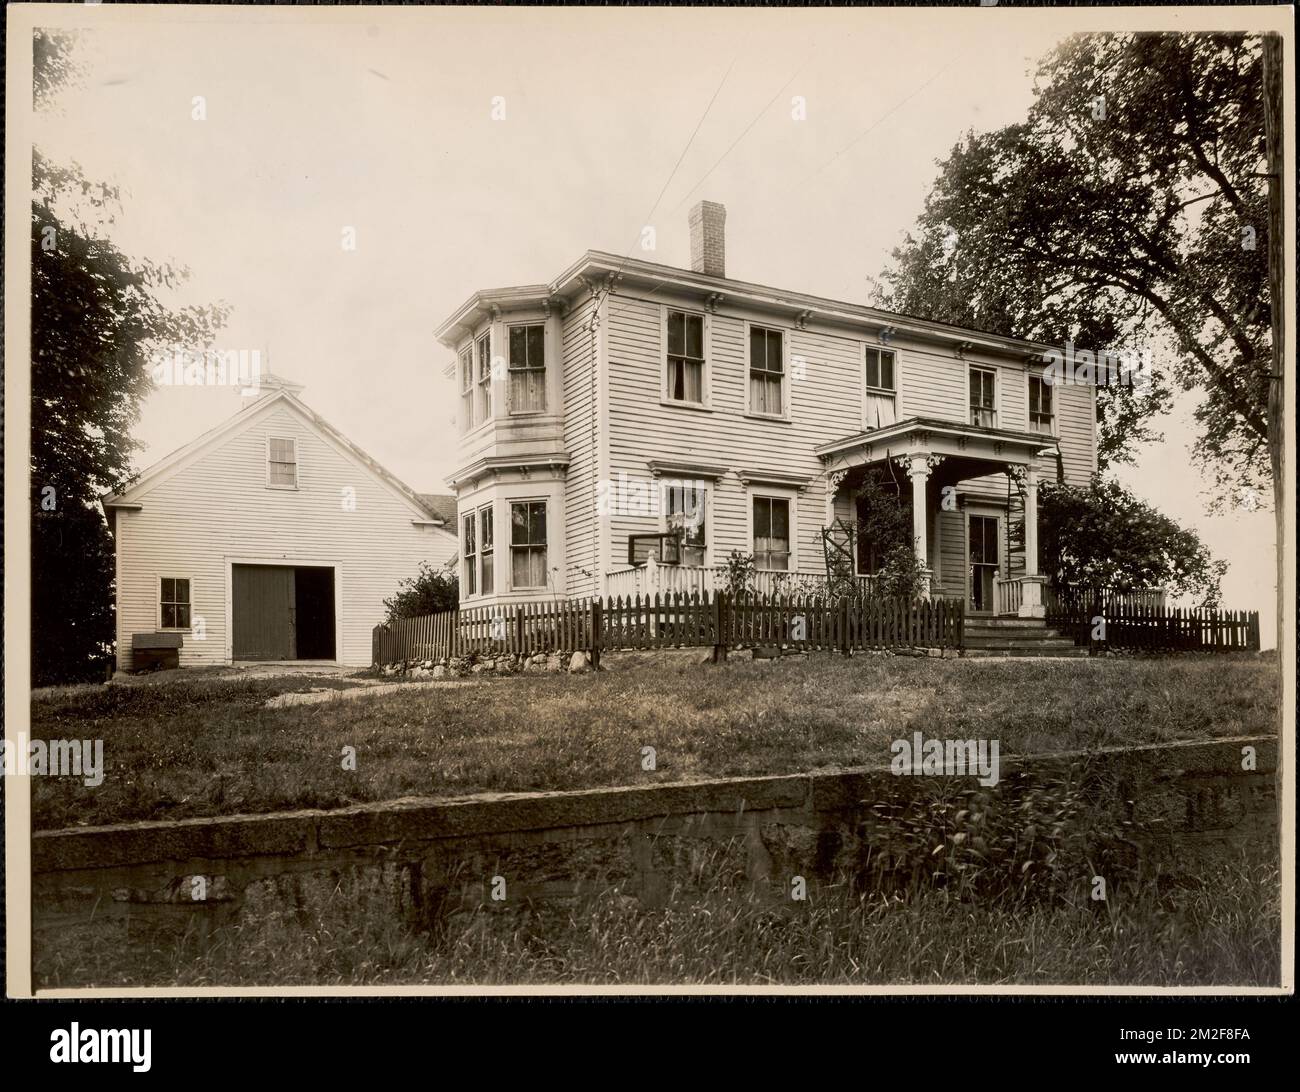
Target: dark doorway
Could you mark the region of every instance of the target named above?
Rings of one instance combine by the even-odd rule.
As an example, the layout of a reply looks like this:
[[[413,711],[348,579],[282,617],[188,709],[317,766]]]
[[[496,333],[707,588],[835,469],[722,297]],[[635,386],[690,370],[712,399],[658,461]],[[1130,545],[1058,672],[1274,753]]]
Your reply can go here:
[[[295,571],[297,658],[333,660],[335,656],[335,620],[334,569],[325,567],[297,567]]]
[[[232,571],[232,655],[235,660],[335,659],[334,576],[333,568],[246,565],[234,565]]]
[[[970,568],[970,609],[975,612],[984,613],[994,611],[994,585],[999,569],[998,534],[998,521],[996,517],[973,515],[969,516],[968,533]]]

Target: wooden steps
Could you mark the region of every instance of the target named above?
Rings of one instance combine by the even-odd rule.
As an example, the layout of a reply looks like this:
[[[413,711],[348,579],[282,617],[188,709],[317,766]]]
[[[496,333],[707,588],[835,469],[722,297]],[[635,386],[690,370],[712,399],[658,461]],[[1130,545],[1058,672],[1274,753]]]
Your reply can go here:
[[[1070,658],[1088,657],[1088,646],[1077,646],[1072,638],[1062,635],[1059,630],[1048,628],[1042,619],[1000,618],[981,616],[965,618],[963,635],[964,639],[965,656],[974,658],[991,657],[1020,657],[1043,656]]]

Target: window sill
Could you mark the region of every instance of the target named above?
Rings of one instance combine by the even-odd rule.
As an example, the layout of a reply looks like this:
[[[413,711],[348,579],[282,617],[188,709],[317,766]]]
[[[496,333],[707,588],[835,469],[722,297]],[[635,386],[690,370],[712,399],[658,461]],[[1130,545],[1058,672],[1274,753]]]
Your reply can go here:
[[[748,419],[788,424],[791,423],[791,417],[787,415],[782,415],[758,413],[750,411],[745,413],[743,416]]]
[[[277,485],[268,483],[265,488],[269,490],[280,491],[298,491],[299,487],[296,485]]]
[[[692,402],[661,397],[659,401],[661,406],[677,409],[681,409],[698,412],[708,413],[712,413],[713,409],[709,403],[703,402]]]

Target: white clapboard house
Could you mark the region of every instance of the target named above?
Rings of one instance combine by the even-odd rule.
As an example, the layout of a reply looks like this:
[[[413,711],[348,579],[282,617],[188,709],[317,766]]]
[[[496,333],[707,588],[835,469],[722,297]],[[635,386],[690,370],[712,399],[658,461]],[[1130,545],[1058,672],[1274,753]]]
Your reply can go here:
[[[116,542],[117,654],[119,668],[130,669],[134,650],[179,646],[179,666],[218,665],[241,661],[307,661],[362,666],[371,663],[371,629],[384,619],[383,602],[426,561],[437,568],[455,563],[454,498],[413,492],[302,402],[299,387],[267,375],[261,382],[261,395],[228,420],[143,472],[133,485],[102,500]]]
[[[701,201],[690,216],[691,270],[590,250],[550,283],[477,291],[442,323],[437,336],[451,356],[445,375],[454,381],[461,437],[455,473],[462,605],[493,605],[582,596],[706,591],[722,587],[732,552],[754,558],[759,592],[816,590],[837,547],[836,529],[854,529],[863,475],[883,475],[911,506],[916,551],[932,595],[965,599],[971,615],[1043,617],[1045,589],[1037,558],[1037,487],[1042,479],[1084,484],[1097,468],[1096,384],[1054,381],[1043,372],[1052,347],[735,279],[725,271],[724,207]],[[860,586],[869,586],[880,559],[861,537],[848,547]]]

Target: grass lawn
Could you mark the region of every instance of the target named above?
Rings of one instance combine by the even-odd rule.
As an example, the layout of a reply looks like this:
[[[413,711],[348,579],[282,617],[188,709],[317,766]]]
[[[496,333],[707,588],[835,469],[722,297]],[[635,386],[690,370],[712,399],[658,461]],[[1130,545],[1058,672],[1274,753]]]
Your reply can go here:
[[[597,675],[528,676],[477,681],[453,688],[401,690],[322,704],[268,710],[263,703],[274,694],[320,685],[317,679],[190,680],[161,686],[104,687],[47,693],[34,701],[30,739],[104,739],[105,778],[95,789],[74,777],[32,779],[35,829],[312,807],[328,808],[407,796],[459,796],[482,791],[560,790],[716,777],[779,774],[889,762],[889,742],[917,730],[937,736],[998,738],[1002,755],[1275,732],[1279,677],[1275,657],[1243,657],[1016,661],[814,656],[807,659],[713,665],[649,658],[619,662]],[[657,770],[642,771],[642,747],[655,747]],[[356,771],[341,768],[345,746],[356,748]]]
[[[576,903],[512,913],[481,911],[420,931],[403,922],[383,899],[347,873],[326,894],[298,907],[274,903],[247,913],[238,925],[220,930],[205,948],[195,932],[161,941],[128,940],[119,923],[102,920],[64,929],[57,944],[37,945],[34,971],[38,987],[328,985],[338,986],[558,984],[869,985],[1003,985],[1276,986],[1281,952],[1279,877],[1276,865],[1247,856],[1172,892],[1146,886],[1114,891],[1105,904],[1052,900],[1026,905],[962,901],[939,889],[914,893],[909,897],[830,890],[806,903],[780,902],[718,887],[654,910],[611,891]]]

